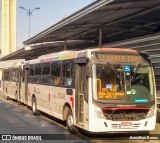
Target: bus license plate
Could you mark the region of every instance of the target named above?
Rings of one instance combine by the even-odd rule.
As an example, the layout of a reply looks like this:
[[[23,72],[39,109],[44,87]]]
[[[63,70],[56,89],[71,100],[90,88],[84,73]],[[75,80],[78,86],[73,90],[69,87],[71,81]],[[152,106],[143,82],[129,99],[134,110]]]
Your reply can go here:
[[[132,122],[121,122],[121,125],[126,127],[131,126],[132,126]]]

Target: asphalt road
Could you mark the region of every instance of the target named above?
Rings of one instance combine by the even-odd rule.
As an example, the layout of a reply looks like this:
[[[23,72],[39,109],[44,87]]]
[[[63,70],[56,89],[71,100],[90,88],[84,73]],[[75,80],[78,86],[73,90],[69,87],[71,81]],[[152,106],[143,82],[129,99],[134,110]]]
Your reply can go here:
[[[57,140],[35,141],[31,141],[29,142],[34,142],[40,143],[38,142],[50,143],[54,142],[58,143],[65,142],[71,143],[69,142],[80,143],[111,143],[109,142],[116,143],[125,143],[123,142],[130,143],[138,143],[142,142],[157,143],[160,141],[156,140],[129,140],[123,135],[116,134],[112,135],[103,135],[93,136],[89,137],[82,134],[75,135],[71,135],[67,130],[63,123],[58,120],[56,120],[53,118],[44,114],[42,114],[39,116],[35,116],[31,113],[33,112],[25,106],[23,105],[18,105],[17,102],[10,100],[5,100],[3,96],[0,96],[0,134],[2,135],[19,134],[23,134],[22,136],[28,135],[26,136],[27,140],[29,135],[36,135],[40,138],[44,139],[43,138],[43,136],[46,138],[50,138],[50,137],[55,139]],[[150,132],[150,134],[160,134],[160,124],[158,123],[157,123],[155,131]],[[17,140],[13,141],[4,141],[7,142],[16,142],[18,141]],[[44,135],[41,137],[42,136],[39,137],[39,135]],[[23,141],[28,143],[29,141]],[[0,142],[5,142],[1,140]],[[22,142],[21,140],[17,142]]]

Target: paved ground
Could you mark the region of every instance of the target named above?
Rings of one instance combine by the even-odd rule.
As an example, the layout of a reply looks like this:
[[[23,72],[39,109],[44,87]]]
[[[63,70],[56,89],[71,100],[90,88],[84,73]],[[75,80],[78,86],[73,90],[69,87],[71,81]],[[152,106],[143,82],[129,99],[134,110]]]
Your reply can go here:
[[[10,134],[31,134],[29,135],[36,134],[50,134],[53,139],[54,137],[60,141],[55,141],[58,142],[71,142],[71,141],[73,139],[77,139],[78,141],[73,140],[72,142],[78,142],[79,143],[88,142],[83,136],[79,135],[75,136],[76,135],[71,135],[64,126],[64,125],[46,117],[42,115],[38,116],[34,116],[31,111],[26,106],[22,105],[18,105],[17,102],[15,102],[11,100],[7,101],[0,97],[0,134],[4,135],[5,134],[9,135]],[[53,142],[51,141],[42,141],[45,142]],[[67,141],[64,139],[71,139]]]
[[[0,134],[32,134],[49,134],[56,138],[57,140],[47,141],[42,141],[47,143],[56,142],[56,143],[63,142],[70,142],[85,143],[83,142],[90,143],[107,143],[105,142],[111,143],[109,142],[115,143],[119,142],[120,143],[126,142],[133,143],[146,142],[153,143],[158,143],[158,141],[156,140],[125,140],[126,138],[122,135],[117,134],[113,135],[108,135],[87,137],[81,134],[76,135],[72,135],[68,133],[67,129],[64,127],[63,122],[58,121],[46,115],[34,116],[33,115],[31,111],[26,106],[22,105],[18,105],[17,102],[10,100],[9,101],[5,100],[3,96],[0,96]],[[156,128],[156,130],[149,133],[153,134],[160,134],[160,124],[157,123]],[[41,141],[31,141],[39,143]],[[10,141],[13,142],[18,142],[16,141]],[[70,140],[65,140],[65,139],[69,139]],[[24,142],[29,142],[27,141],[23,141]],[[19,142],[23,142],[21,141],[19,141]],[[58,139],[63,139],[61,140]]]

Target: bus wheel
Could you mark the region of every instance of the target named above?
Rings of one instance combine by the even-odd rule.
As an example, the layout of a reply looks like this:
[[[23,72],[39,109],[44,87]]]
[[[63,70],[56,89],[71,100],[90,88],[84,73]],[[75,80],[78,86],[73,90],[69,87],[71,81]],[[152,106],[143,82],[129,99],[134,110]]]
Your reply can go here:
[[[22,105],[21,101],[18,100],[18,105]]]
[[[32,100],[32,107],[33,115],[37,116],[41,114],[40,113],[37,109],[36,97],[35,99],[35,96]]]
[[[77,128],[74,126],[74,122],[72,113],[70,109],[69,109],[67,113],[66,124],[67,127],[69,132],[73,134],[77,134],[79,132]]]

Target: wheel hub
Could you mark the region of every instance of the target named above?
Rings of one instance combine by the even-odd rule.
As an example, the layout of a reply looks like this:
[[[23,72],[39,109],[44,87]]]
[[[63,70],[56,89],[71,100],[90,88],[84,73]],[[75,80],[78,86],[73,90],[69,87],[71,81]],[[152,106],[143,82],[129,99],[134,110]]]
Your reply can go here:
[[[33,109],[34,113],[35,111],[36,106],[35,108],[35,102],[33,102]]]
[[[73,124],[73,117],[74,116],[70,115],[69,114],[67,122],[68,126],[72,126]]]

